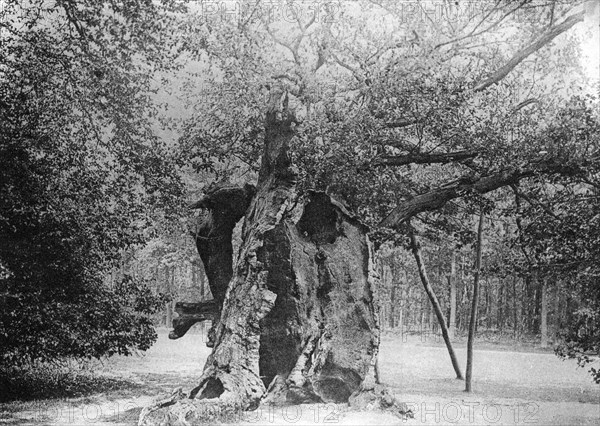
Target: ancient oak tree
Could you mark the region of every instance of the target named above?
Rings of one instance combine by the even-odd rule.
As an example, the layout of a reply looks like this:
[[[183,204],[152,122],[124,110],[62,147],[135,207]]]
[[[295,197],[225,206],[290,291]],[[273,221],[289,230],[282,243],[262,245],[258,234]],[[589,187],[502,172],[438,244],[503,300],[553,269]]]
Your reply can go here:
[[[217,405],[221,409],[236,411],[255,408],[265,398],[271,402],[346,402],[351,399],[359,404],[378,399],[383,406],[394,407],[395,401],[380,388],[371,388],[370,397],[366,398],[363,383],[372,375],[379,344],[379,331],[373,293],[375,277],[371,263],[371,249],[366,228],[341,204],[323,192],[310,192],[299,198],[295,190],[296,173],[288,155],[288,147],[294,135],[294,118],[287,108],[287,94],[274,94],[265,120],[265,145],[256,189],[250,186],[243,188],[220,187],[208,192],[195,206],[207,210],[197,230],[197,245],[206,269],[214,297],[213,301],[195,306],[180,304],[177,309],[183,314],[171,337],[180,337],[194,322],[210,316],[215,319],[210,344],[213,348],[197,386],[186,398],[180,393],[144,411],[139,423],[162,421],[165,417],[204,420],[202,407]],[[237,264],[232,268],[231,234],[235,223],[244,216],[241,246]],[[168,411],[159,409],[172,404]]]

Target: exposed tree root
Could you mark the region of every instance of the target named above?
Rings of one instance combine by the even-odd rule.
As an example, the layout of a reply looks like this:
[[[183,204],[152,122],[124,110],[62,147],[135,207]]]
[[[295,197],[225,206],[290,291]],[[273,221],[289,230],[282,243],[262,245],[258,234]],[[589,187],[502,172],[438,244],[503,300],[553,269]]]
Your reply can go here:
[[[191,425],[225,423],[235,423],[242,419],[244,411],[239,399],[230,393],[222,394],[217,398],[199,399],[185,397],[179,389],[170,396],[155,402],[152,406],[144,408],[139,419],[138,426],[165,425]],[[372,383],[364,383],[360,389],[350,396],[348,403],[351,409],[359,411],[389,412],[402,419],[414,418],[414,414],[405,403],[397,400],[384,385]],[[261,406],[267,405],[271,407],[288,406],[291,402],[271,397],[275,388],[269,388],[268,396],[261,401]],[[280,378],[274,380],[273,386],[281,388],[279,390],[288,389],[284,379]],[[299,402],[306,403],[311,401],[303,400]]]
[[[388,411],[403,419],[414,418],[414,414],[405,403],[397,400],[384,385],[378,384],[371,384],[369,385],[364,385],[361,390],[352,395],[348,401],[351,408],[362,411]]]
[[[235,400],[227,401],[223,398],[219,398],[203,400],[198,400],[186,398],[173,402],[167,411],[164,407],[146,413],[142,413],[138,422],[138,426],[165,425],[176,425],[180,426],[195,425],[204,425],[224,423],[234,423],[240,420],[242,413],[239,405]]]
[[[172,392],[171,395],[164,398],[160,398],[152,403],[152,404],[143,408],[139,416],[138,425],[141,426],[148,424],[157,424],[154,422],[148,423],[149,420],[153,420],[152,418],[152,414],[164,408],[169,407],[173,405],[179,401],[187,399],[181,388],[178,388]],[[164,412],[161,412],[160,415],[164,416]]]

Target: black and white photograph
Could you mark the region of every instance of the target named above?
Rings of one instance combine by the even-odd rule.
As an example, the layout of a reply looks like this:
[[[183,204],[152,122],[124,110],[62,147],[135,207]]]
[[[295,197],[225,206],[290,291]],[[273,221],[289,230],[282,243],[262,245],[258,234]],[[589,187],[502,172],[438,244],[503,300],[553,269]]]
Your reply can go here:
[[[305,425],[600,425],[600,0],[0,0],[0,425],[80,426]]]

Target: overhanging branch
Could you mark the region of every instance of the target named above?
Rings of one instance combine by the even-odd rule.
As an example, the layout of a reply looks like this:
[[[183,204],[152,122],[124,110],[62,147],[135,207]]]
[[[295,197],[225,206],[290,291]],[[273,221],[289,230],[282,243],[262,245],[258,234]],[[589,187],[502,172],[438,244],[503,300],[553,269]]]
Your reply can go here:
[[[474,88],[474,92],[482,91],[504,79],[512,70],[528,57],[546,45],[558,36],[571,28],[576,24],[583,21],[585,13],[586,12],[582,11],[567,18],[561,23],[551,28],[543,35],[533,43],[517,52],[508,62],[492,74],[485,80]]]
[[[480,92],[501,81],[523,61],[549,43],[555,38],[567,31],[575,25],[584,20],[585,11],[581,11],[568,17],[561,23],[550,28],[540,37],[531,44],[518,51],[508,62],[489,76],[482,82],[473,88],[473,92]],[[396,129],[408,127],[419,123],[423,121],[422,119],[404,119],[384,124],[387,128]]]
[[[511,185],[511,187],[516,196],[521,198],[529,203],[533,207],[539,206],[541,208],[549,215],[559,220],[561,219],[551,210],[551,208],[544,204],[540,201],[526,194],[522,191],[520,191],[516,185]]]
[[[406,119],[408,120],[399,120],[392,122],[385,123],[385,126],[390,129],[396,129],[408,127],[415,124],[417,124],[421,121],[416,119],[410,120]]]
[[[417,214],[423,212],[436,210],[444,206],[448,201],[460,197],[466,193],[472,191],[482,194],[488,193],[505,186],[515,184],[521,180],[539,174],[559,174],[567,176],[576,176],[582,172],[579,168],[556,162],[548,161],[544,161],[525,167],[516,167],[484,177],[465,177],[424,194],[418,195],[402,203],[393,210],[379,225],[385,227],[396,227]]]
[[[464,150],[466,151],[461,151],[446,153],[420,153],[395,156],[384,156],[376,159],[372,164],[374,166],[400,166],[412,164],[444,164],[464,161],[475,158],[478,154],[478,152]]]

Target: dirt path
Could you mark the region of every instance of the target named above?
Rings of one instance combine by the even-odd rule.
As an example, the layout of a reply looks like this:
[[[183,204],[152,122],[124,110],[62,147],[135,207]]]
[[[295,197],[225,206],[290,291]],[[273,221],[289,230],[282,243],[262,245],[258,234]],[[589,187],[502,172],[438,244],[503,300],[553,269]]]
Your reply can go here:
[[[305,425],[328,424],[361,425],[398,424],[600,424],[600,386],[593,384],[586,372],[576,368],[575,362],[560,360],[550,353],[511,352],[506,350],[476,350],[474,370],[474,392],[468,395],[463,392],[464,383],[454,379],[453,371],[444,347],[416,341],[403,342],[400,338],[384,337],[381,348],[380,368],[383,379],[401,401],[405,401],[414,411],[416,418],[404,421],[389,414],[382,413],[350,411],[346,405],[319,404],[274,408],[262,407],[254,413],[240,413],[240,423],[248,425]],[[126,380],[132,385],[126,388],[93,395],[87,397],[0,405],[0,424],[106,425],[111,424],[135,424],[140,410],[152,400],[180,386],[186,391],[194,386],[194,378],[199,377],[209,349],[204,346],[202,334],[190,334],[177,341],[168,341],[165,330],[160,330],[158,342],[142,357],[114,358],[97,368],[104,375]],[[458,356],[464,362],[466,356],[463,348],[457,348]]]

